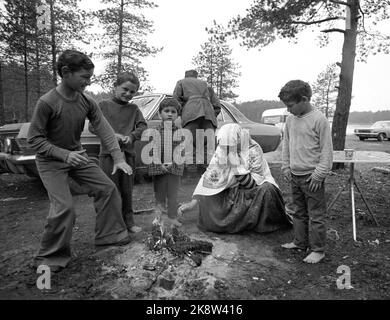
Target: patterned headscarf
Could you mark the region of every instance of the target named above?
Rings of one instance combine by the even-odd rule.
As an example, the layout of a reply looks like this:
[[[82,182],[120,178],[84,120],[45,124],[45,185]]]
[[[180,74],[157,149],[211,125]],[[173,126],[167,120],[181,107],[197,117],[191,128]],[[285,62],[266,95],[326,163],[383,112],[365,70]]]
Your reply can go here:
[[[214,195],[230,187],[234,186],[237,182],[235,175],[241,175],[250,173],[257,185],[261,185],[263,182],[267,181],[277,186],[275,181],[272,176],[267,163],[263,156],[263,152],[259,144],[250,137],[249,131],[235,124],[227,124],[221,127],[217,135],[217,141],[218,145],[207,169],[200,179],[193,195]],[[228,155],[226,151],[228,145],[229,149]]]

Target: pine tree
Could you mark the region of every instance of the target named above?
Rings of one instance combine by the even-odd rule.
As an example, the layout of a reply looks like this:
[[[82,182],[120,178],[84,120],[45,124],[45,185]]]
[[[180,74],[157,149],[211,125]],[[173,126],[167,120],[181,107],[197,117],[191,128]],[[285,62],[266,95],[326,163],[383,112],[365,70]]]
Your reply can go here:
[[[341,33],[344,38],[342,53],[342,58],[340,64],[339,89],[332,129],[333,146],[335,150],[344,150],[346,130],[351,102],[355,59],[357,53],[359,56],[359,60],[365,61],[368,55],[380,52],[389,53],[390,43],[390,36],[381,34],[376,30],[369,30],[379,22],[388,19],[390,15],[390,0],[302,0],[298,1],[292,0],[254,0],[244,17],[239,16],[231,20],[228,26],[229,30],[226,34],[243,39],[242,45],[252,48],[256,47],[261,48],[273,42],[278,38],[284,38],[295,39],[300,32],[309,27],[322,27],[322,44],[327,45],[329,33]],[[341,20],[345,20],[345,28],[341,28],[334,23]]]
[[[327,118],[333,116],[338,92],[338,84],[339,76],[336,63],[327,66],[326,69],[319,74],[316,81],[312,86],[313,94],[312,100],[314,106],[324,113]]]
[[[144,86],[147,76],[147,72],[142,66],[141,60],[145,57],[156,54],[160,49],[148,45],[145,38],[147,34],[153,32],[151,21],[147,20],[141,11],[146,8],[153,8],[157,6],[152,2],[145,0],[136,0],[132,1],[118,0],[102,0],[102,3],[106,5],[106,8],[93,12],[103,27],[105,32],[100,40],[100,45],[99,49],[102,51],[101,56],[108,61],[105,71],[97,80],[104,86],[111,86],[118,73],[125,71],[132,71],[136,73],[140,79],[141,85]]]
[[[233,62],[232,57],[231,59],[232,50],[227,43],[226,37],[218,36],[223,30],[219,30],[218,34],[214,33],[216,36],[210,37],[207,42],[201,45],[201,50],[193,59],[193,63],[196,67],[199,73],[200,77],[204,79],[214,90],[220,99],[228,99],[233,100],[238,96],[231,90],[238,86],[237,78],[241,75],[238,71],[239,65]],[[216,24],[214,22],[214,28],[217,28]],[[216,29],[210,29],[215,32]]]

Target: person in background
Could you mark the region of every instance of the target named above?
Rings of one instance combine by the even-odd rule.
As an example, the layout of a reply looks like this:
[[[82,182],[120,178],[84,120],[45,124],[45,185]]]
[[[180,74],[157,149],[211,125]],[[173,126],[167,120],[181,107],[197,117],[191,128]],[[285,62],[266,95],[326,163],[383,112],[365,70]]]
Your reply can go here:
[[[195,70],[189,70],[185,72],[185,78],[177,82],[172,96],[179,101],[182,107],[181,111],[182,127],[191,131],[193,139],[193,149],[195,152],[197,143],[196,138],[196,130],[201,129],[205,130],[209,129],[215,131],[218,125],[217,122],[217,117],[221,110],[221,107],[219,99],[212,88],[208,86],[207,82],[197,78],[199,73]],[[207,165],[207,157],[212,155],[214,151],[214,147],[207,155],[207,146],[205,141],[200,142],[204,145],[205,155],[204,163],[198,166],[197,167],[198,172],[203,172]]]

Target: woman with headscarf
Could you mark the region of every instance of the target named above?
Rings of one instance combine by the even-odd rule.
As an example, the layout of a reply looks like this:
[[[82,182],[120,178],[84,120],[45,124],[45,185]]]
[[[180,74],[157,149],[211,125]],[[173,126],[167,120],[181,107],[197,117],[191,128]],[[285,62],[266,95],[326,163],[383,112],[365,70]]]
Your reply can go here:
[[[291,219],[286,212],[282,194],[270,172],[267,162],[263,157],[263,152],[259,144],[252,140],[247,130],[243,129],[237,124],[227,124],[221,127],[217,135],[217,148],[206,171],[199,180],[194,192],[192,201],[181,206],[178,210],[179,215],[194,208],[199,204],[199,226],[209,231],[224,233],[236,233],[246,230],[250,230],[260,233],[274,231],[283,227],[292,226]]]

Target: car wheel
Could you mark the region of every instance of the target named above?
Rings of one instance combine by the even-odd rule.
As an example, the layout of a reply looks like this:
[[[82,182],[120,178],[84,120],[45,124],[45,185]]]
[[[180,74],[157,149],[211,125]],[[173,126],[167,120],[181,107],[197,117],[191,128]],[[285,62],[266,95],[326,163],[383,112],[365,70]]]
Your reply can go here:
[[[361,141],[364,141],[365,139],[365,137],[359,137],[360,142]]]
[[[385,137],[386,139],[386,135],[384,133],[380,133],[378,136],[377,140],[378,138],[378,142],[379,140],[380,142],[384,141]]]

